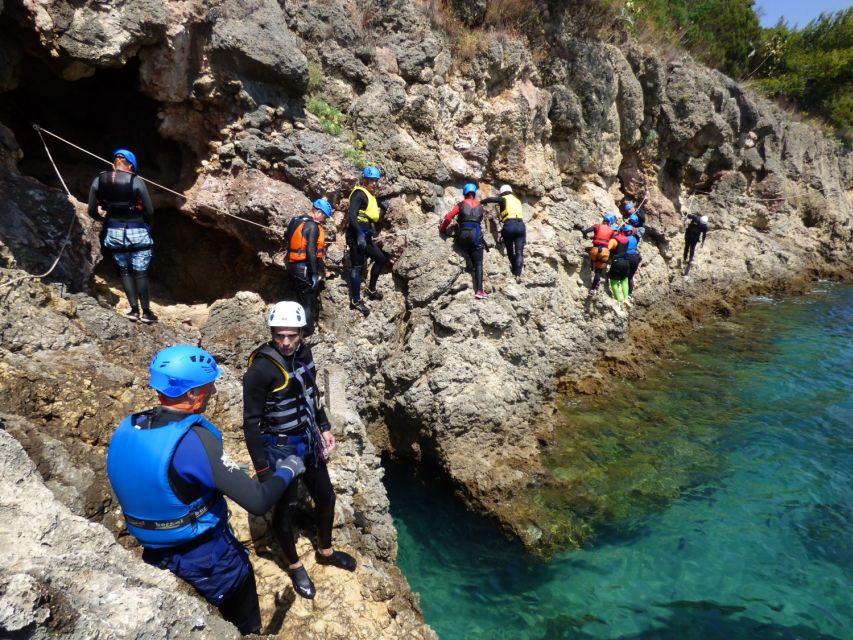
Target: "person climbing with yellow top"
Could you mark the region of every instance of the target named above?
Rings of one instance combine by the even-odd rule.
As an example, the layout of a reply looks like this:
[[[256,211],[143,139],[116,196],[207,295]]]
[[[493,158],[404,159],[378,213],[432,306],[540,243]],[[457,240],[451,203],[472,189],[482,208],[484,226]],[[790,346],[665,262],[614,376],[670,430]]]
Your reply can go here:
[[[487,295],[483,287],[483,261],[485,244],[482,231],[482,222],[484,215],[484,209],[481,203],[476,200],[477,186],[473,183],[468,183],[463,186],[463,200],[455,205],[452,210],[445,215],[439,227],[439,232],[443,234],[458,215],[457,231],[455,235],[456,243],[462,250],[474,273],[475,299],[485,299]]]
[[[288,225],[287,242],[288,246],[287,259],[287,269],[296,286],[297,296],[306,313],[306,325],[303,335],[308,336],[312,334],[319,317],[319,295],[324,282],[325,234],[323,224],[327,218],[332,216],[333,208],[326,198],[314,200],[310,214],[295,217]]]
[[[595,296],[599,288],[601,278],[607,267],[610,256],[610,252],[616,245],[613,239],[615,232],[618,228],[615,214],[606,212],[603,217],[601,222],[581,231],[584,236],[594,231],[593,245],[589,250],[592,271],[594,275],[589,292],[588,297]]]
[[[348,223],[346,239],[349,250],[351,266],[349,285],[350,308],[360,311],[365,317],[369,315],[369,310],[361,298],[362,277],[368,257],[373,260],[368,284],[365,288],[369,298],[373,300],[381,300],[383,296],[377,289],[378,278],[387,261],[385,254],[374,242],[375,225],[387,208],[387,203],[378,201],[376,195],[377,186],[382,174],[376,166],[367,166],[363,172],[361,183],[354,188],[349,196]]]
[[[489,197],[480,201],[481,205],[499,204],[499,213],[501,225],[501,237],[506,250],[512,273],[517,280],[521,279],[523,268],[523,254],[526,241],[526,228],[523,218],[523,210],[521,201],[514,195],[511,185],[503,184],[499,190],[500,196]]]

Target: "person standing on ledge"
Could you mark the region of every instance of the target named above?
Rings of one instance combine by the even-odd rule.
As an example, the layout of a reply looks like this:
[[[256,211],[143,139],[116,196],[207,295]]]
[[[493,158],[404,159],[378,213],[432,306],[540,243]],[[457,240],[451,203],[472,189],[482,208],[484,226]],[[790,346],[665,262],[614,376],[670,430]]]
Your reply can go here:
[[[483,205],[494,204],[499,204],[499,213],[501,225],[501,235],[510,264],[512,274],[519,280],[521,279],[524,261],[523,254],[526,241],[526,228],[523,218],[523,210],[521,201],[515,196],[510,185],[504,184],[499,189],[500,196],[486,198],[479,203]]]
[[[483,262],[485,242],[483,238],[482,225],[484,214],[484,209],[481,203],[476,200],[477,185],[468,182],[462,187],[463,200],[454,206],[452,210],[445,215],[438,230],[442,235],[457,216],[458,230],[455,237],[457,245],[462,249],[466,257],[466,261],[470,263],[474,274],[475,299],[485,299],[487,295],[483,287]]]
[[[610,256],[610,252],[616,245],[614,239],[617,218],[615,214],[606,212],[603,217],[601,222],[581,231],[584,236],[594,231],[593,246],[588,250],[593,274],[593,279],[588,294],[590,298],[596,295],[600,285],[600,281],[607,267]]]
[[[700,247],[704,246],[704,242],[708,229],[708,216],[699,216],[695,214],[688,213],[686,217],[690,220],[689,224],[685,232],[685,243],[682,263],[684,266],[684,276],[688,276],[697,244],[701,241]]]
[[[221,432],[202,415],[215,391],[214,383],[221,373],[209,352],[193,345],[176,345],[160,351],[150,363],[150,384],[158,393],[160,407],[125,417],[112,436],[107,455],[108,478],[121,506],[128,530],[144,547],[142,558],[148,564],[171,571],[189,583],[243,634],[260,633],[261,620],[255,578],[246,550],[231,532],[228,522],[228,507],[223,496],[227,496],[251,513],[261,515],[272,507],[295,477],[305,470],[299,457],[291,456],[279,461],[268,482],[262,484],[250,478],[224,453]]]
[[[376,166],[367,166],[363,172],[361,183],[354,188],[349,196],[348,223],[346,239],[350,254],[351,269],[349,283],[349,292],[350,308],[360,311],[365,317],[369,315],[369,310],[361,298],[362,275],[365,269],[368,257],[372,259],[369,282],[365,288],[369,298],[373,300],[381,300],[383,296],[377,289],[378,278],[387,261],[385,254],[374,242],[375,225],[387,208],[387,203],[378,201],[375,194],[382,173]]]
[[[262,480],[272,475],[279,464],[294,454],[304,459],[306,468],[303,479],[314,503],[318,530],[318,548],[315,554],[316,563],[354,571],[357,562],[351,555],[332,548],[332,532],[336,499],[327,468],[328,454],[335,448],[336,442],[324,409],[320,403],[314,362],[310,348],[304,342],[305,312],[301,305],[292,301],[283,301],[274,305],[267,318],[272,340],[261,345],[251,354],[243,380],[244,432],[247,447],[257,474]],[[311,600],[317,592],[297,552],[292,524],[292,515],[298,504],[297,484],[293,482],[275,507],[273,514],[273,532],[289,564],[288,572],[297,595]]]
[[[154,214],[153,206],[143,180],[137,174],[137,161],[135,155],[127,149],[117,149],[113,154],[114,170],[101,172],[91,184],[88,203],[88,216],[104,224],[101,236],[102,248],[111,254],[131,309],[124,315],[131,320],[149,324],[157,321],[149,305],[149,279],[148,272],[152,256],[153,242],[150,230]],[[99,214],[98,205],[107,212],[105,216]]]
[[[311,335],[319,318],[319,295],[324,281],[325,235],[323,224],[333,214],[333,208],[326,198],[321,198],[314,201],[310,215],[297,217],[292,224],[294,228],[288,234],[288,243],[287,266],[288,272],[295,284],[299,300],[306,312],[305,336]]]

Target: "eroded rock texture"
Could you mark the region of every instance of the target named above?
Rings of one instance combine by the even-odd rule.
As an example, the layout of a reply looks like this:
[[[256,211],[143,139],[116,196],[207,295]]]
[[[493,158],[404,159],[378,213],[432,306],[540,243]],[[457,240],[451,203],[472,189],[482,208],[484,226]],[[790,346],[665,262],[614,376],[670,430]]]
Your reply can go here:
[[[440,466],[473,506],[494,514],[530,544],[540,539],[520,498],[539,470],[540,448],[552,437],[551,408],[559,380],[594,393],[603,373],[635,372],[638,354],[650,355],[705,312],[729,312],[745,296],[820,275],[850,278],[853,235],[850,156],[808,124],[792,121],[773,104],[683,56],[596,41],[571,12],[533,1],[530,10],[549,12],[540,32],[514,36],[489,30],[447,33],[439,26],[449,10],[474,28],[486,19],[489,3],[336,0],[280,3],[264,0],[78,3],[5,1],[0,7],[0,185],[0,263],[5,280],[48,270],[66,237],[71,239],[52,275],[77,293],[22,281],[1,289],[0,407],[63,440],[89,444],[92,474],[63,481],[38,453],[54,446],[28,435],[28,448],[51,485],[77,511],[117,529],[115,509],[96,477],[110,430],[123,413],[150,402],[143,364],[164,343],[199,339],[224,362],[228,372],[212,417],[225,427],[229,449],[241,456],[239,374],[249,350],[263,335],[260,313],[266,302],[291,294],[283,269],[281,234],[289,217],[323,194],[335,204],[321,326],[313,346],[342,443],[334,468],[341,542],[358,552],[364,568],[346,585],[316,569],[323,600],[293,603],[264,534],[266,522],[237,518],[242,537],[255,548],[266,619],[282,637],[428,637],[394,561],[395,540],[377,456],[380,450]],[[184,199],[152,187],[158,211],[155,292],[166,322],[143,331],[111,313],[117,299],[101,286],[92,294],[93,272],[108,278],[109,269],[98,267],[97,232],[82,213],[89,181],[104,165],[50,140],[74,201],[55,191],[56,177],[30,124],[34,121],[104,155],[121,143],[138,149],[142,174],[184,195]],[[473,179],[487,196],[507,181],[524,201],[528,233],[524,279],[517,284],[497,248],[485,256],[487,301],[476,301],[463,258],[437,232],[439,220],[460,196],[459,186]],[[378,239],[394,263],[366,320],[346,309],[345,201],[364,161],[382,166],[391,209]],[[604,294],[588,301],[589,269],[580,232],[627,199],[643,202],[649,220],[633,309],[618,309]],[[688,280],[681,276],[683,214],[708,214],[711,230]],[[214,303],[201,334],[189,311],[167,301]],[[11,589],[19,594],[36,588],[23,576]],[[613,340],[633,337],[614,355]]]

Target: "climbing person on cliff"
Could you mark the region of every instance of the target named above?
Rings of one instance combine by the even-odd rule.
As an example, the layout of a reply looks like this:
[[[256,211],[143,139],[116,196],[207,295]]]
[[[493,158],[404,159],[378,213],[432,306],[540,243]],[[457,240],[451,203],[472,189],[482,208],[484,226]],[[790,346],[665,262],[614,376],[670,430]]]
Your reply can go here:
[[[628,201],[623,204],[623,217],[625,221],[635,227],[635,231],[642,229],[644,230],[638,234],[641,238],[644,233],[646,224],[646,214],[641,208],[637,207],[633,201]]]
[[[149,305],[149,279],[148,272],[152,256],[153,242],[150,228],[155,213],[144,181],[136,174],[137,162],[135,155],[127,149],[117,149],[113,154],[113,169],[100,173],[91,184],[88,202],[88,215],[95,220],[102,223],[101,241],[103,250],[111,254],[131,309],[123,315],[131,320],[149,324],[157,321]],[[99,206],[107,212],[105,216],[99,212]]]
[[[367,295],[371,300],[381,300],[383,296],[377,289],[378,278],[387,261],[385,254],[374,242],[375,225],[387,208],[387,203],[378,201],[375,194],[382,173],[376,166],[367,166],[363,172],[361,183],[354,188],[349,196],[348,223],[346,239],[350,255],[351,269],[349,283],[350,308],[360,311],[365,317],[369,315],[369,310],[361,298],[362,277],[368,258],[372,260],[368,285],[365,287]]]
[[[610,252],[615,246],[613,239],[615,233],[616,215],[608,212],[603,215],[602,221],[582,231],[585,238],[589,233],[594,233],[592,246],[589,250],[589,255],[594,276],[589,290],[588,297],[594,297],[598,291],[601,279],[607,267],[610,256]]]
[[[160,351],[149,364],[150,384],[158,393],[159,407],[127,416],[117,428],[110,441],[107,457],[107,476],[121,506],[128,530],[143,546],[142,558],[148,564],[171,571],[189,583],[243,634],[260,633],[261,620],[254,573],[246,550],[229,529],[226,496],[251,513],[259,515],[269,510],[304,468],[301,458],[291,456],[278,460],[267,482],[261,483],[245,474],[223,451],[221,432],[202,415],[215,391],[214,383],[221,373],[213,357],[203,349],[190,345],[176,345]]]
[[[254,350],[248,361],[248,367],[243,379],[243,429],[247,447],[258,477],[266,481],[282,461],[295,454],[305,461],[303,480],[314,503],[318,533],[318,547],[314,556],[317,563],[354,571],[357,562],[350,554],[332,548],[332,531],[336,498],[327,469],[328,455],[337,445],[325,410],[320,402],[314,362],[310,348],[303,341],[306,320],[304,308],[296,302],[284,301],[274,305],[267,318],[272,339]],[[292,483],[274,509],[272,526],[273,532],[289,564],[288,571],[295,591],[302,597],[312,599],[317,591],[297,552],[291,518],[297,506],[297,483]]]
[[[611,241],[616,243],[612,251],[612,261],[609,273],[609,282],[614,299],[621,304],[630,305],[630,289],[629,285],[630,269],[630,261],[628,256],[629,242],[634,230],[632,225],[624,224]]]
[[[523,219],[522,203],[514,194],[510,185],[504,184],[499,189],[500,196],[488,197],[481,201],[480,205],[499,204],[499,216],[501,224],[501,236],[510,265],[512,274],[520,281],[523,269],[523,254],[526,241],[526,228]]]
[[[314,200],[310,214],[295,217],[289,224],[287,236],[288,243],[287,264],[288,273],[295,284],[298,298],[306,313],[306,324],[304,332],[306,337],[312,334],[319,317],[319,294],[324,282],[325,234],[323,223],[332,216],[333,208],[326,198]]]
[[[637,228],[630,224],[625,224],[622,229],[622,233],[628,236],[626,254],[629,265],[628,286],[628,297],[632,296],[635,286],[634,279],[642,258],[639,252],[638,246],[641,238],[639,233],[642,228]],[[634,214],[630,217],[633,218]]]
[[[455,241],[457,245],[463,252],[473,271],[475,299],[485,299],[487,295],[484,290],[483,283],[483,262],[485,243],[483,238],[482,225],[484,214],[484,209],[482,205],[476,198],[477,186],[473,183],[467,183],[462,187],[463,200],[455,205],[444,217],[439,227],[439,233],[444,234],[451,223],[457,218],[457,226],[455,236]]]
[[[684,266],[684,276],[687,276],[691,267],[696,247],[701,241],[700,247],[704,246],[705,237],[708,231],[708,216],[699,216],[695,214],[688,213],[686,217],[690,221],[685,232],[685,243],[682,263]]]

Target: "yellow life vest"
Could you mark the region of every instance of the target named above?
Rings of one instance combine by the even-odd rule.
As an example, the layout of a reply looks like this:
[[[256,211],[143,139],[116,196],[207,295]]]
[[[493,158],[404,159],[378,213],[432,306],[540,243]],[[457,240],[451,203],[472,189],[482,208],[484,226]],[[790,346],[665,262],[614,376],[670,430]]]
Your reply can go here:
[[[502,223],[510,219],[523,219],[522,203],[513,193],[507,193],[502,196],[504,198],[505,206],[500,213],[500,219]]]
[[[358,211],[358,221],[365,223],[371,222],[375,223],[379,221],[381,213],[376,197],[365,188],[361,186],[356,186],[352,191],[349,198],[351,200],[353,196],[357,191],[361,191],[366,195],[368,202],[367,207]]]

